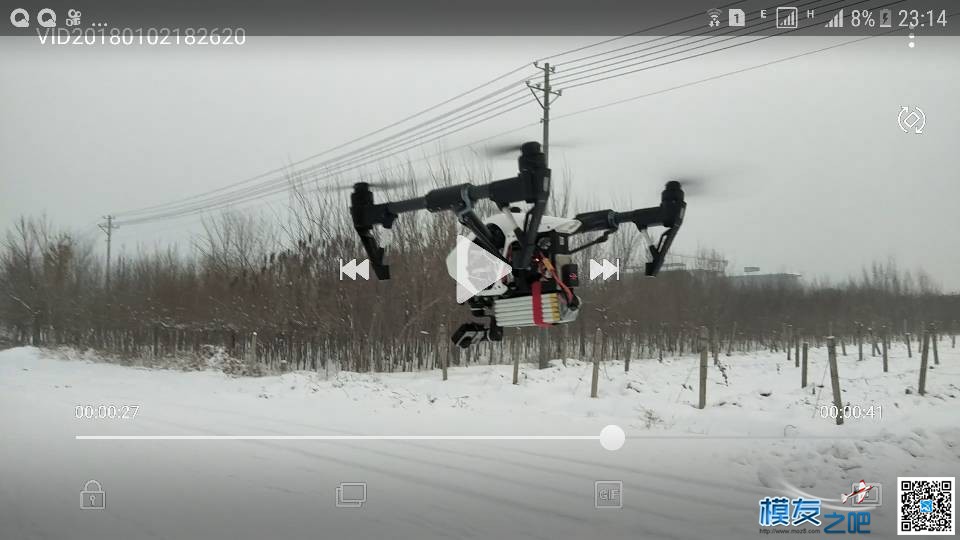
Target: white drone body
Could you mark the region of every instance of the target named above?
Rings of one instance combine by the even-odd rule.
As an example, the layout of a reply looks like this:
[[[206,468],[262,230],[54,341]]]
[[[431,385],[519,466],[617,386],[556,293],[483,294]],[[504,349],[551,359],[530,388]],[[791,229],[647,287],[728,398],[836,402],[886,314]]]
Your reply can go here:
[[[503,233],[505,237],[504,247],[501,251],[500,255],[506,258],[512,244],[517,241],[516,231],[519,227],[518,220],[522,222],[522,210],[514,208],[509,212],[504,212],[490,216],[484,223],[489,226],[493,225],[499,228]],[[543,215],[538,231],[542,233],[555,230],[562,233],[574,233],[582,224],[579,220]],[[487,288],[477,292],[475,296],[500,296],[507,291],[507,284],[513,277],[508,275],[507,282],[498,281]],[[457,250],[453,249],[448,255],[446,259],[448,274],[454,278],[457,274]],[[462,235],[471,240],[475,239],[476,235],[472,233]]]

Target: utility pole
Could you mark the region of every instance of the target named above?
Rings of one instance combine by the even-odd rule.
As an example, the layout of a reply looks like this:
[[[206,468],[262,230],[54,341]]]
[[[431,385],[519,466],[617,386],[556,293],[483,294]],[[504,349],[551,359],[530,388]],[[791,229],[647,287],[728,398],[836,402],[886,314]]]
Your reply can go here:
[[[107,291],[110,289],[111,273],[110,275],[111,257],[111,249],[112,231],[118,228],[118,226],[113,224],[114,217],[111,214],[103,217],[107,222],[99,224],[99,228],[105,232],[106,236],[107,251],[106,256],[106,277],[105,282]]]
[[[541,121],[543,126],[542,147],[546,163],[549,167],[548,155],[549,157],[549,133],[550,107],[555,99],[561,95],[561,90],[553,90],[550,84],[550,75],[556,71],[556,67],[551,67],[549,63],[545,63],[541,66],[538,62],[534,62],[534,66],[544,72],[543,84],[539,83],[531,84],[528,80],[526,84],[543,110],[543,115]],[[543,99],[538,95],[538,91],[543,94]]]

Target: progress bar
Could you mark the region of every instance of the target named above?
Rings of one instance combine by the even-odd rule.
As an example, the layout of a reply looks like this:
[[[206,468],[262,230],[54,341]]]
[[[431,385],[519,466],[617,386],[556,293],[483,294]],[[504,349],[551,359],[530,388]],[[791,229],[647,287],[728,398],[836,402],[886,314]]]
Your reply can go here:
[[[454,441],[523,441],[592,440],[599,441],[606,450],[617,450],[622,447],[625,441],[625,433],[619,426],[611,425],[603,428],[599,435],[76,435],[75,440],[155,440],[174,441],[178,440],[193,441],[269,440],[286,441],[306,440],[319,441],[370,441],[379,440],[408,441],[424,440],[441,441],[445,440]]]

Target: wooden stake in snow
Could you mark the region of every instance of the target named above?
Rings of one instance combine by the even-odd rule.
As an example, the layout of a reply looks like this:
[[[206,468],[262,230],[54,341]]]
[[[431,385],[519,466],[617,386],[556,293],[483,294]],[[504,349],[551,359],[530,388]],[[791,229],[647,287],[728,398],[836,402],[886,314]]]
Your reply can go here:
[[[792,343],[791,343],[793,336],[793,329],[792,325],[787,325],[787,331],[785,337],[784,344],[786,351],[786,359],[789,361],[791,358]]]
[[[808,361],[808,343],[804,341],[802,348],[802,355],[801,378],[801,388],[805,388],[807,385]]]
[[[794,353],[795,361],[795,367],[800,367],[800,338],[801,330],[798,328],[794,337],[795,341],[795,349]]]
[[[520,354],[519,347],[520,333],[518,329],[514,338],[511,342],[511,354],[513,362],[513,372],[512,385],[518,385]]]
[[[924,330],[923,332],[921,356],[921,363],[918,386],[918,392],[922,397],[925,393],[926,375],[928,367],[928,360],[930,336],[928,331]]]
[[[591,386],[591,398],[598,398],[598,388],[599,368],[602,352],[603,354],[603,340],[602,329],[597,328],[593,352],[593,366]]]
[[[701,326],[699,336],[700,357],[699,366],[699,400],[698,409],[704,409],[706,404],[707,365],[708,357],[708,330],[706,326]]]
[[[569,338],[568,337],[569,331],[568,333],[569,328],[568,325],[564,325],[562,331],[562,337],[559,341],[557,349],[557,356],[561,361],[564,367],[568,366],[567,365],[567,349],[566,349]]]
[[[449,361],[452,356],[458,352],[454,350],[456,346],[451,342],[447,342],[446,349],[446,354],[442,354],[442,380],[447,382],[448,378],[448,367]]]
[[[720,345],[719,340],[719,331],[715,323],[712,328],[711,339],[711,344],[713,359],[713,364],[716,366],[719,362],[718,357]]]
[[[934,363],[935,365],[939,365],[938,343],[939,339],[939,335],[936,328],[935,324],[931,323],[930,328],[931,337],[933,353]]]
[[[843,425],[843,411],[841,394],[836,353],[835,338],[831,336],[827,338],[829,366],[834,405],[838,411],[836,419],[836,425]]]
[[[882,346],[883,371],[888,373],[888,357],[887,334],[887,330],[885,326],[881,330],[882,334],[881,338]]]
[[[863,361],[863,326],[860,322],[856,323],[857,327],[857,334],[856,334],[858,346],[858,361]]]
[[[658,359],[659,363],[663,363],[663,346],[665,338],[665,332],[664,327],[662,322],[661,325],[661,330],[657,337]]]
[[[632,335],[629,335],[627,340],[624,361],[625,372],[629,372],[630,362],[633,350],[633,342]]]
[[[538,352],[539,356],[538,365],[538,369],[546,369],[549,365],[549,347],[547,329],[545,328],[538,328]]]
[[[734,320],[730,336],[730,339],[728,343],[726,354],[728,357],[732,355],[732,349],[736,334],[737,326],[737,322]]]

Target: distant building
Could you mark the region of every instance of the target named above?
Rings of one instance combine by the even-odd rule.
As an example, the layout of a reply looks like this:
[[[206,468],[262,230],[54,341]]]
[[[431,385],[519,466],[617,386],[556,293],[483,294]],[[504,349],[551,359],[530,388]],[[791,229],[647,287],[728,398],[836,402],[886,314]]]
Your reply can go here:
[[[771,288],[798,288],[802,287],[801,279],[802,275],[797,273],[746,273],[744,274],[727,276],[732,284],[742,287]]]
[[[672,252],[668,253],[661,268],[661,272],[683,272],[698,275],[719,275],[724,273],[728,262],[721,258],[717,257],[690,255]],[[624,270],[627,273],[634,272],[638,272],[642,273],[646,268],[643,264],[626,266]]]

